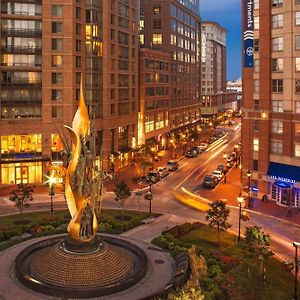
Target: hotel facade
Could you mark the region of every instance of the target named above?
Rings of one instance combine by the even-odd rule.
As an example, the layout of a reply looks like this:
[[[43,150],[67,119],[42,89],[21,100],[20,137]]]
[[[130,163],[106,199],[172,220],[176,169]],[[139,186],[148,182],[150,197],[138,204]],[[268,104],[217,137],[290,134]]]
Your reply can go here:
[[[265,195],[280,205],[299,207],[300,203],[300,0],[288,0],[256,1],[247,0],[242,2],[244,14],[243,16],[244,42],[242,108],[243,112],[242,121],[242,169],[243,187],[250,186],[250,192],[252,196],[260,198]]]

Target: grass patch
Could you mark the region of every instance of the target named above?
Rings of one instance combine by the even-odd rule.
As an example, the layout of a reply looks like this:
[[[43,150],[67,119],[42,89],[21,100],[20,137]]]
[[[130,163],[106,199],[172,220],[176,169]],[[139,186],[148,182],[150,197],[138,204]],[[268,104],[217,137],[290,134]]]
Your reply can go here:
[[[211,254],[216,251],[220,251],[224,255],[232,257],[240,263],[226,273],[232,277],[242,294],[242,299],[253,300],[287,300],[293,298],[294,284],[294,278],[292,274],[287,272],[282,269],[282,263],[272,257],[266,259],[264,264],[265,270],[265,277],[259,274],[259,263],[258,259],[247,256],[245,252],[237,245],[236,236],[226,233],[221,233],[221,240],[223,244],[223,248],[219,250],[217,243],[217,234],[215,230],[207,226],[204,226],[197,229],[193,230],[178,238],[180,242],[195,244],[203,255],[208,259]],[[300,284],[298,284],[298,288],[300,291]]]

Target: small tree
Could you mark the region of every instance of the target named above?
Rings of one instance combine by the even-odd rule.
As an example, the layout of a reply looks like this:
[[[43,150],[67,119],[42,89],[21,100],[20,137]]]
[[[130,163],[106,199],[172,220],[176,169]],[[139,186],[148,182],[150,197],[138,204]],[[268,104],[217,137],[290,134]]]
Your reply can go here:
[[[263,267],[264,259],[270,256],[274,255],[274,254],[270,249],[270,238],[269,234],[265,234],[261,229],[260,227],[254,226],[246,227],[246,229],[244,242],[242,245],[243,249],[247,251],[247,253],[251,256],[257,256],[260,261],[260,266],[259,270],[261,274],[263,271]]]
[[[127,198],[131,196],[131,192],[127,184],[126,184],[123,180],[115,184],[115,187],[114,192],[116,196],[115,200],[121,202],[122,212],[122,217],[124,217],[124,207],[125,201]]]
[[[15,205],[19,210],[22,215],[24,208],[29,207],[30,202],[33,201],[33,197],[32,194],[34,190],[34,186],[30,186],[22,183],[17,185],[17,188],[11,191],[10,194],[9,200],[15,203]]]
[[[217,200],[209,204],[211,208],[209,209],[207,213],[206,220],[209,221],[209,226],[213,228],[217,229],[218,237],[218,243],[220,247],[220,232],[226,230],[231,227],[231,226],[227,221],[229,214],[229,210],[226,206],[225,202],[221,200]]]

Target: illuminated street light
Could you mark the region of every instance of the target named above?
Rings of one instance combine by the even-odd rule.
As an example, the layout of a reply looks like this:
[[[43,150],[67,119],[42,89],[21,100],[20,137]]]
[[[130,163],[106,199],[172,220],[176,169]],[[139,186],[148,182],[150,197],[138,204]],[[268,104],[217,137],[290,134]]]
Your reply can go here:
[[[48,180],[46,182],[49,186],[50,205],[50,211],[52,214],[54,210],[53,209],[53,197],[55,194],[54,184],[56,183],[56,178],[52,175],[48,176],[46,176]]]
[[[244,200],[244,199],[241,195],[241,193],[237,198],[239,206],[239,221],[238,236],[238,243],[240,240],[241,224],[241,218],[242,208],[242,204]]]

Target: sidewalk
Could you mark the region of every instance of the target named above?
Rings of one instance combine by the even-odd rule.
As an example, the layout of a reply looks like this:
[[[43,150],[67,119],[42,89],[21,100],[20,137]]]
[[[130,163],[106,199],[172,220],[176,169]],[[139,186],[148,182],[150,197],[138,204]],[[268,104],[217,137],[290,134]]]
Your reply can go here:
[[[227,181],[225,184],[222,180],[219,184],[211,193],[209,199],[212,200],[226,199],[228,205],[234,206],[238,206],[237,197],[240,192],[240,169],[233,167],[227,175]],[[277,205],[274,201],[270,200],[267,202],[263,202],[259,199],[255,199],[252,211],[273,216],[280,219],[294,223],[300,225],[300,208],[292,208],[292,217],[286,217],[288,209],[287,207]]]

